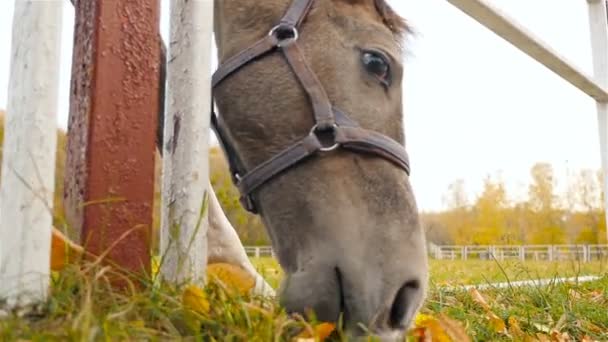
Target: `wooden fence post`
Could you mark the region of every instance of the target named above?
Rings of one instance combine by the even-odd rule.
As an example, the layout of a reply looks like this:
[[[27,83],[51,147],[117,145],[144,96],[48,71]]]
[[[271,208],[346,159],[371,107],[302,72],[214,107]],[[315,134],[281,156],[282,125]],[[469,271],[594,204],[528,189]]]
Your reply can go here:
[[[6,299],[9,306],[23,306],[43,300],[47,297],[50,272],[50,249],[57,132],[56,128],[62,19],[62,2],[48,1],[23,0],[15,2],[13,22],[10,79],[9,83],[7,116],[5,120],[5,132],[3,149],[2,178],[0,190],[0,298]]]
[[[161,252],[162,257],[161,271],[163,278],[174,283],[192,282],[199,284],[204,283],[207,259],[207,235],[208,225],[206,209],[208,186],[208,145],[210,125],[211,91],[211,54],[213,23],[213,0],[172,0],[171,5],[171,20],[169,54],[167,69],[167,107],[165,121],[163,164],[163,189],[161,229]]]
[[[65,184],[66,217],[76,232],[81,232],[80,239],[86,250],[98,255],[110,249],[108,258],[127,270],[137,272],[150,270],[150,235],[153,213],[155,143],[159,108],[160,14],[160,0],[78,0],[75,5],[76,14],[69,126]]]

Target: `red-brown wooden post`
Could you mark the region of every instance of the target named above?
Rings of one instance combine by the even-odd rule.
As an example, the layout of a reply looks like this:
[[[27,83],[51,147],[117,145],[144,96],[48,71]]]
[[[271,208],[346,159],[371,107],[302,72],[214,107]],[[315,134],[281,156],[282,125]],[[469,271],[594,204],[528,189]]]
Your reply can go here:
[[[73,56],[68,150],[65,195],[67,222],[80,234],[80,239],[86,250],[97,255],[111,248],[108,258],[128,270],[137,272],[150,270],[150,236],[153,212],[155,135],[157,127],[160,47],[159,21],[160,5],[158,0],[77,0],[75,6],[76,19]]]

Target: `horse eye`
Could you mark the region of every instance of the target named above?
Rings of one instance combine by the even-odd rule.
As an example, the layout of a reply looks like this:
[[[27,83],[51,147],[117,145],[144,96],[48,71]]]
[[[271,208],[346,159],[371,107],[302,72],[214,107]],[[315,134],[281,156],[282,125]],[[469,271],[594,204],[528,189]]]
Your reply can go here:
[[[362,55],[362,62],[367,72],[374,76],[385,86],[390,86],[390,65],[385,56],[379,52],[371,51],[364,51]]]

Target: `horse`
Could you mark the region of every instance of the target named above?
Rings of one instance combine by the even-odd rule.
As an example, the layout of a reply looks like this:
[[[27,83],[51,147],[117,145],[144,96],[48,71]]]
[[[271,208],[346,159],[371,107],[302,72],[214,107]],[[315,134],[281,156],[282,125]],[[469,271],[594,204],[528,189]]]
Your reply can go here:
[[[261,216],[285,276],[280,288],[280,302],[288,312],[307,313],[312,310],[318,320],[332,322],[342,321],[346,331],[355,337],[370,333],[389,340],[403,336],[424,301],[428,280],[428,265],[425,237],[419,221],[418,210],[409,178],[409,163],[403,149],[405,142],[402,107],[404,39],[410,32],[407,23],[383,0],[215,0],[215,36],[220,66],[213,79],[215,103],[219,113],[213,115],[216,132],[228,158],[234,181],[241,191],[243,206]],[[210,210],[211,222],[222,209]]]
[[[354,337],[371,333],[387,341],[403,336],[424,301],[428,284],[428,264],[425,237],[419,221],[418,210],[409,178],[409,161],[406,156],[402,107],[403,41],[410,31],[406,22],[383,0],[214,0],[215,36],[220,67],[213,77],[214,97],[220,115],[212,114],[212,122],[230,164],[234,182],[241,192],[243,207],[261,216],[285,276],[279,290],[281,303],[288,312],[306,314],[312,310],[318,320],[329,322],[343,322],[345,330]],[[215,193],[211,191],[209,211],[208,263],[227,262],[242,267],[256,279],[255,292],[274,296],[274,291],[257,272],[249,260],[236,232],[224,214]],[[164,100],[166,60],[163,47],[159,95]],[[60,245],[68,241],[55,228],[54,239]],[[161,152],[163,127],[159,124],[158,142]],[[161,109],[159,123],[164,123],[164,113]]]

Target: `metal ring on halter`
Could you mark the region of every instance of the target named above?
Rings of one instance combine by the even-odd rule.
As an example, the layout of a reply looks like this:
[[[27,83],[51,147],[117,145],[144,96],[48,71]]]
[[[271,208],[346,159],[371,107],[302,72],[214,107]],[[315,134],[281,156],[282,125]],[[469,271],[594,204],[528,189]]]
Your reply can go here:
[[[320,153],[321,152],[330,152],[335,150],[340,147],[340,143],[335,142],[335,139],[333,145],[328,146],[319,148]],[[309,134],[314,135],[319,139],[319,137],[317,133],[319,132],[319,127],[318,125],[314,125],[311,130]],[[333,124],[329,130],[333,131],[335,135],[336,128],[337,129],[338,129],[338,125],[337,124]]]
[[[277,41],[276,46],[279,47],[285,47],[290,45],[296,42],[299,37],[299,33],[296,27],[283,24],[279,24],[271,29],[267,35],[275,37]]]

